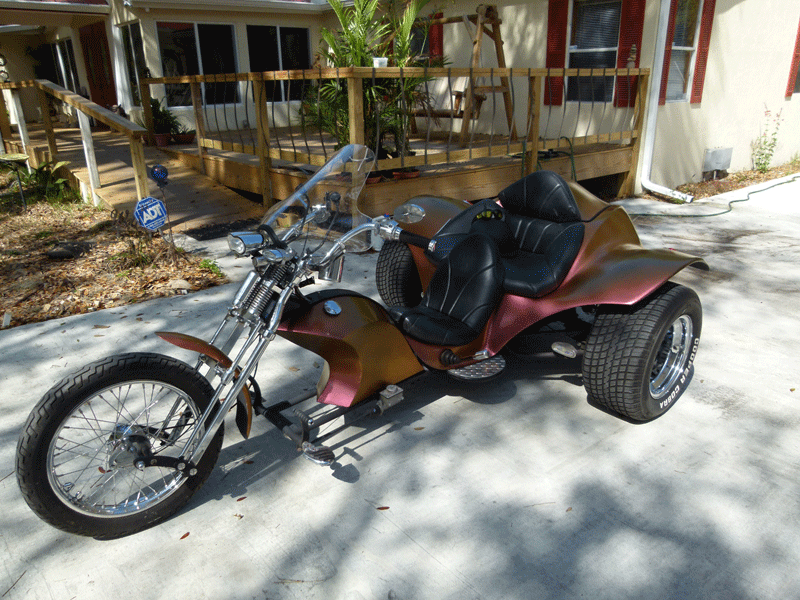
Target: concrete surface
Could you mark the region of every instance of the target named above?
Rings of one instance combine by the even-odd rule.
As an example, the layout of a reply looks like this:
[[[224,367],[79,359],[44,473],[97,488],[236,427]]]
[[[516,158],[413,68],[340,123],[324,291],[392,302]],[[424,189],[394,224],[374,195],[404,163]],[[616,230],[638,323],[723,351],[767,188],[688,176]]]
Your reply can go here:
[[[682,216],[726,209],[724,198],[682,206],[632,200],[630,212],[663,212],[669,216],[635,217],[644,242],[704,255],[713,271],[685,273],[681,279],[698,290],[706,312],[694,380],[684,397],[664,417],[645,425],[630,425],[588,405],[581,383],[579,359],[512,359],[504,377],[486,385],[455,385],[438,376],[407,390],[407,401],[383,415],[333,434],[338,463],[323,469],[305,460],[267,422],[257,421],[247,442],[230,426],[218,466],[206,485],[182,512],[160,527],[120,540],[103,542],[63,534],[39,521],[21,499],[13,471],[16,438],[29,410],[56,380],[88,361],[122,351],[153,350],[190,358],[155,338],[153,331],[170,329],[208,336],[234,290],[233,286],[0,332],[3,410],[0,419],[0,544],[4,558],[0,572],[0,594],[5,598],[150,598],[384,600],[436,599],[783,599],[800,597],[800,412],[800,369],[798,336],[800,277],[800,185],[800,180],[759,193],[724,216],[701,219]],[[257,379],[270,398],[313,386],[320,368],[314,357],[283,342],[262,363]],[[365,290],[371,287],[374,256],[349,258],[346,279]]]

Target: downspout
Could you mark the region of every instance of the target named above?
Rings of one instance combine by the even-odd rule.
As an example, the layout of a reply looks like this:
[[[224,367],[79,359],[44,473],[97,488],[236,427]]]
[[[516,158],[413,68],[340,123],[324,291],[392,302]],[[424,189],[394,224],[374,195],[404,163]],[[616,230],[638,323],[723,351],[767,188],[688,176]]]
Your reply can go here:
[[[641,181],[642,187],[657,194],[688,202],[694,201],[694,196],[671,189],[651,181],[651,175],[654,152],[656,128],[659,106],[659,100],[668,26],[670,12],[671,0],[661,0],[661,4],[655,43],[655,54],[648,99],[648,107],[645,126],[646,136],[643,153],[643,160]]]

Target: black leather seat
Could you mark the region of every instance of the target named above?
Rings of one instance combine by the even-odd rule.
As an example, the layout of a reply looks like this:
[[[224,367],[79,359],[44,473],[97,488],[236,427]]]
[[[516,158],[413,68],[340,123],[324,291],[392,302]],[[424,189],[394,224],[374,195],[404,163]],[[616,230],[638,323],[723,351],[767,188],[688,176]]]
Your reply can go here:
[[[478,233],[468,236],[458,243],[438,267],[419,305],[415,307],[391,307],[389,312],[396,322],[410,337],[427,344],[446,346],[458,346],[466,344],[476,339],[486,325],[502,294],[503,268],[496,243],[486,236]]]
[[[565,278],[575,259],[583,242],[584,228],[578,207],[566,181],[554,172],[546,171],[537,171],[516,182],[497,195],[505,211],[505,221],[508,225],[518,246],[516,254],[503,257],[505,266],[504,291],[526,297],[541,297],[555,290]]]

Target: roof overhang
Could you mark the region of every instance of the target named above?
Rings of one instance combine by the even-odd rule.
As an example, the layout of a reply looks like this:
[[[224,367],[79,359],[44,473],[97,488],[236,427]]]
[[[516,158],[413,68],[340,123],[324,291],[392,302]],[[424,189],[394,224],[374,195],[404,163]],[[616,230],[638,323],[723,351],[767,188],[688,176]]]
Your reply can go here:
[[[17,11],[32,11],[43,12],[93,14],[99,15],[110,14],[110,8],[107,2],[99,3],[88,3],[59,1],[37,0],[0,0],[0,9],[5,9]]]
[[[263,11],[272,11],[282,13],[320,13],[327,12],[332,10],[327,0],[312,0],[308,1],[300,0],[200,0],[192,3],[192,10],[210,10],[217,11],[222,10],[229,11],[233,10],[250,12]],[[186,9],[186,3],[176,0],[125,0],[125,5],[131,8]]]

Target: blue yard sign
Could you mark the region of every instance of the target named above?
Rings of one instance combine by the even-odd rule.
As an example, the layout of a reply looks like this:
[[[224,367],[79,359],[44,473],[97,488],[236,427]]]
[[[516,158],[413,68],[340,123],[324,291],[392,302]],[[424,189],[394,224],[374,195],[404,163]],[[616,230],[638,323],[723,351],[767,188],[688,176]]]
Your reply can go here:
[[[167,217],[167,213],[165,205],[161,200],[151,197],[147,197],[138,201],[135,208],[134,215],[137,222],[143,227],[151,231],[155,231],[161,228],[164,224]]]

